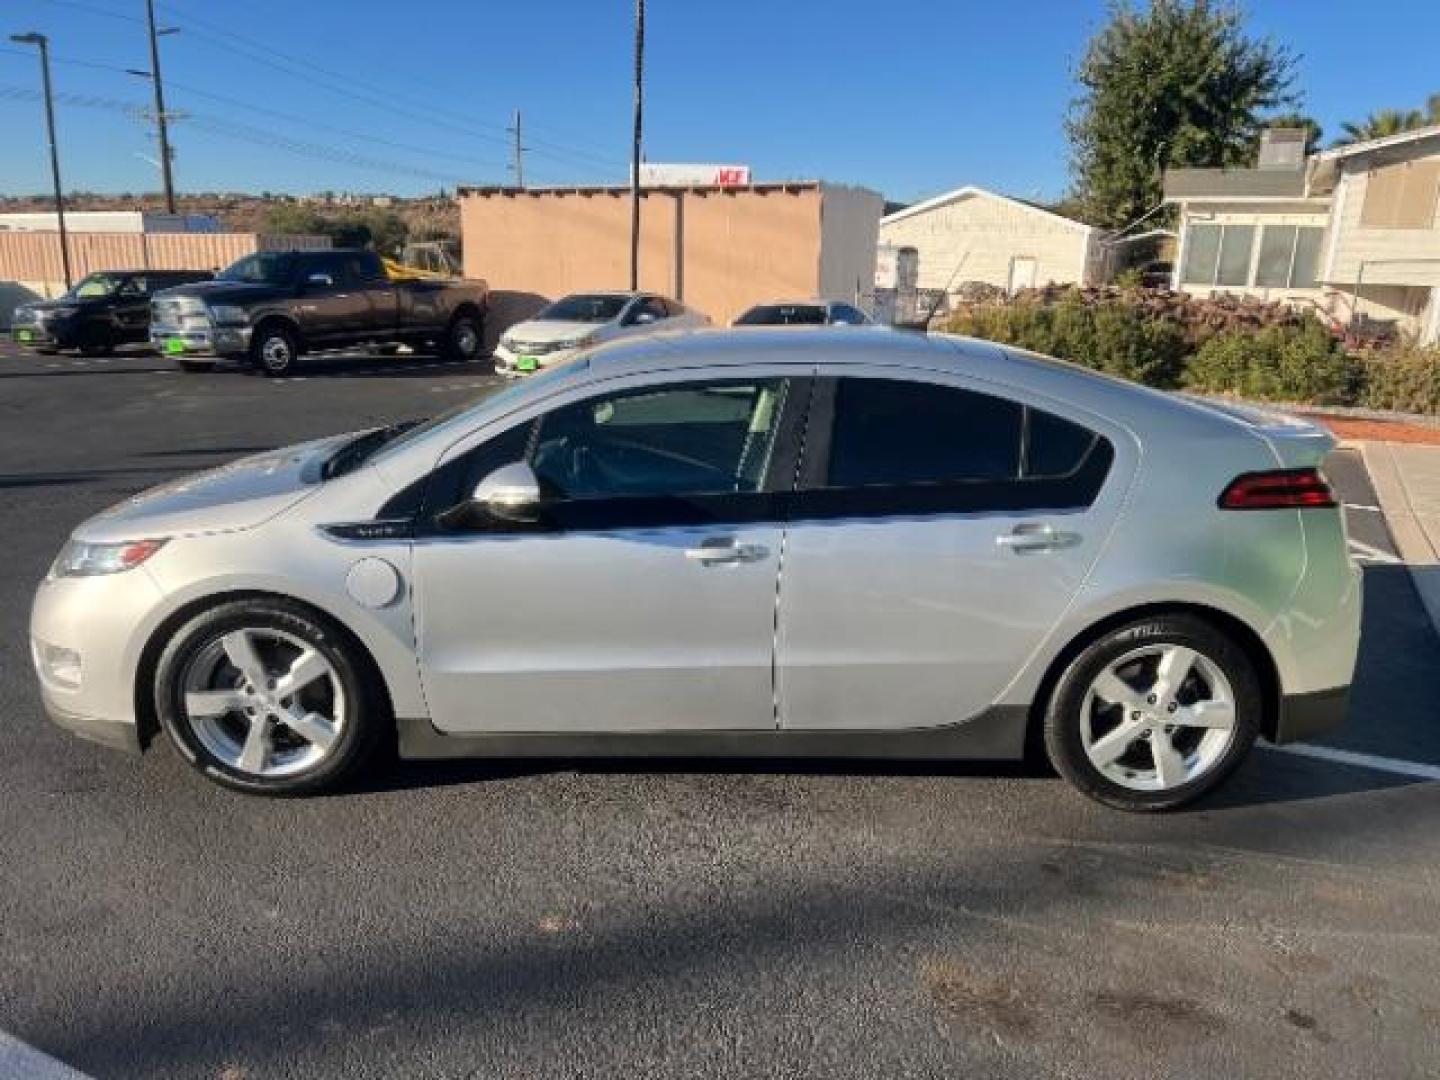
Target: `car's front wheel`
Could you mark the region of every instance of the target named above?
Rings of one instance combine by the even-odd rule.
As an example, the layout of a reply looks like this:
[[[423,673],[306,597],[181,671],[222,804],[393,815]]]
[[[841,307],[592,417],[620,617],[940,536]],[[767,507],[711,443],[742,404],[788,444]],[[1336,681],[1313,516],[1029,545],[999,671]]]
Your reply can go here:
[[[1140,620],[1111,631],[1085,647],[1068,665],[1052,693],[1044,724],[1045,745],[1051,761],[1059,772],[1082,792],[1108,805],[1125,810],[1154,811],[1178,808],[1212,791],[1231,775],[1249,752],[1259,731],[1263,701],[1255,666],[1238,643],[1212,623],[1191,615],[1175,614]]]
[[[279,599],[231,601],[201,613],[181,627],[164,649],[156,671],[155,698],[159,719],[176,747],[197,769],[225,786],[253,793],[300,794],[331,788],[354,776],[371,756],[386,724],[383,699],[363,658],[336,625],[303,606]]]

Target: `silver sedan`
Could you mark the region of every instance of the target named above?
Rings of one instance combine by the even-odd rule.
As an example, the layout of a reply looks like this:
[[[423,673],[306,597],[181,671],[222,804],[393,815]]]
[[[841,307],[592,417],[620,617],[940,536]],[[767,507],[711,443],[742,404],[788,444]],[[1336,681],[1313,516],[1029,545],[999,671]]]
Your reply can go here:
[[[32,615],[32,649],[46,707],[57,722],[108,744],[141,748],[161,729],[197,768],[220,783],[249,792],[306,793],[348,781],[391,738],[405,757],[693,755],[1014,760],[1039,747],[1079,790],[1122,809],[1171,809],[1212,790],[1236,769],[1257,739],[1303,740],[1343,719],[1357,649],[1362,591],[1334,499],[1319,468],[1332,439],[1305,422],[1160,393],[973,339],[794,330],[672,334],[602,347],[495,395],[424,423],[338,436],[242,460],[141,494],[79,526],[39,588]]]

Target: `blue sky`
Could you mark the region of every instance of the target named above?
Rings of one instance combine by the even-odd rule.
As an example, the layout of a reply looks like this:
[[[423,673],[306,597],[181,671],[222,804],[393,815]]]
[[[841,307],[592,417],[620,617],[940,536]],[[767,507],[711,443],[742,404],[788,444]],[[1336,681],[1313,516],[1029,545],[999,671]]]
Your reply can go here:
[[[530,183],[622,181],[629,139],[631,0],[161,0],[158,18],[182,31],[161,41],[170,108],[191,114],[173,126],[177,184],[183,190],[315,191],[325,189],[417,193],[460,182],[504,182],[510,111],[524,110]],[[648,0],[646,153],[649,160],[748,162],[759,179],[818,178],[862,184],[907,201],[972,182],[1029,198],[1063,195],[1068,178],[1062,125],[1077,56],[1105,15],[1104,0],[1029,0],[997,4],[962,0]],[[0,7],[0,31],[40,30],[51,36],[54,66],[66,187],[114,191],[158,188],[150,130],[124,109],[146,105],[149,83],[114,68],[148,68],[142,0],[11,0]],[[1440,86],[1440,4],[1432,0],[1374,0],[1358,18],[1355,5],[1337,0],[1257,0],[1246,6],[1254,33],[1275,37],[1300,55],[1297,86],[1330,137],[1341,122],[1383,107],[1417,107]],[[40,192],[48,187],[34,50],[0,39],[0,194]]]

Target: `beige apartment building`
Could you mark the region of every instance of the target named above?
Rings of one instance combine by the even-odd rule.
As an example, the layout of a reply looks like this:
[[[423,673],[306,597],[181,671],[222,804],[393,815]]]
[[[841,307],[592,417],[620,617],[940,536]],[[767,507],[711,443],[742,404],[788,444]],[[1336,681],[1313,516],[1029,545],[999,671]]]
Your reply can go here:
[[[1257,169],[1236,170],[1181,169],[1165,175],[1165,198],[1180,210],[1180,243],[1174,287],[1194,294],[1235,293],[1312,308],[1336,328],[1372,326],[1413,335],[1425,342],[1440,342],[1440,125],[1304,155],[1302,132],[1267,131]]]
[[[878,225],[884,201],[873,191],[819,182],[785,182],[737,186],[655,187],[641,190],[639,288],[670,296],[724,324],[757,302],[817,297],[852,302],[870,290],[874,276]],[[537,304],[577,291],[625,288],[629,283],[630,193],[623,185],[540,188],[478,187],[459,189],[465,276],[485,279],[497,291],[496,324],[528,316]]]

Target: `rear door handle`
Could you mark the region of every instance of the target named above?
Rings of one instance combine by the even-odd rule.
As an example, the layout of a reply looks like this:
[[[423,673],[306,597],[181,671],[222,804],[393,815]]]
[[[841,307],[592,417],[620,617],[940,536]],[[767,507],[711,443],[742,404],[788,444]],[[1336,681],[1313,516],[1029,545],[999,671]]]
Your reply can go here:
[[[769,552],[763,545],[753,544],[737,544],[734,538],[724,537],[705,539],[698,547],[686,549],[684,553],[688,560],[705,565],[722,565],[760,561],[768,556]]]
[[[1047,523],[1024,523],[1016,526],[1011,532],[1002,534],[996,537],[997,545],[1011,550],[1018,554],[1044,551],[1073,546],[1079,542],[1080,538],[1079,534],[1059,531]]]

